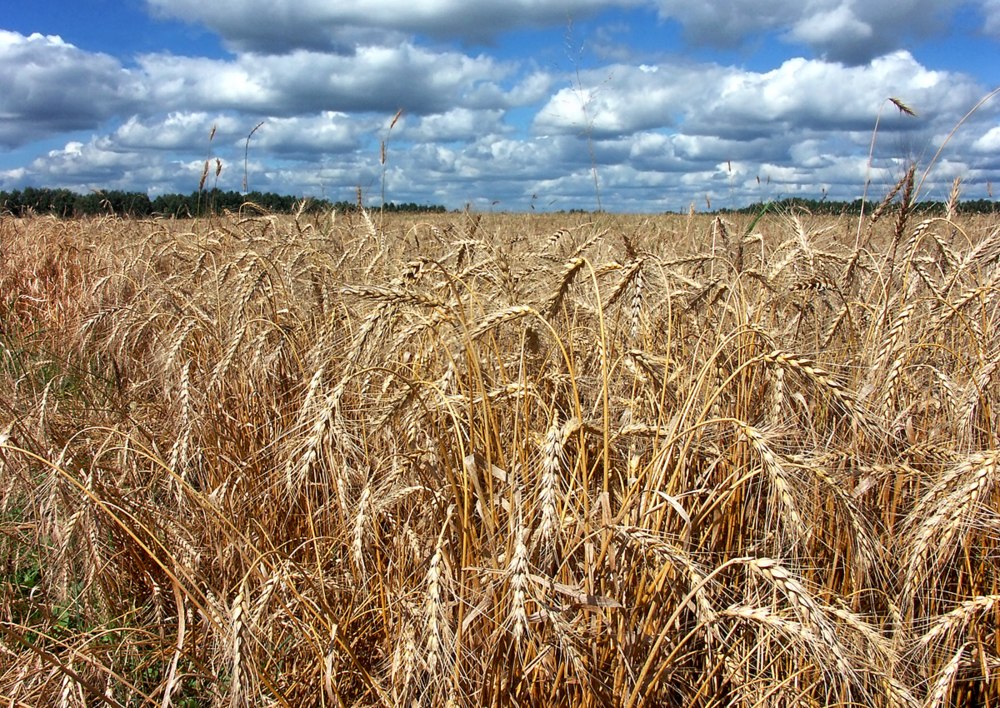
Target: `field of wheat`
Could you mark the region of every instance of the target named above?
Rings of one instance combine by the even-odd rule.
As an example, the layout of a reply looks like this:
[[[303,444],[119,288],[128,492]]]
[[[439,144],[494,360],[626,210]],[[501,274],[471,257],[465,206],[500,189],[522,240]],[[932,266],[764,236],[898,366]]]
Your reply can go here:
[[[900,706],[997,705],[1000,700],[1000,569],[998,397],[1000,221],[990,217],[913,217],[905,189],[862,220],[793,212],[746,216],[528,216],[465,214],[383,218],[375,211],[292,218],[250,211],[202,221],[0,218],[0,702],[6,706]]]

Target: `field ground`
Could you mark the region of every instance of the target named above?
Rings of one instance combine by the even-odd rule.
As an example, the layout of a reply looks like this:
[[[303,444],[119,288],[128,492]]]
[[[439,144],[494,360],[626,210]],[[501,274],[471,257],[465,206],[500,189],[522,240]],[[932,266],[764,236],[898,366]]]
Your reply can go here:
[[[769,706],[936,706],[1000,704],[998,414],[1000,223],[992,217],[913,218],[904,197],[861,221],[790,212],[753,217],[576,215],[539,217],[466,214],[381,218],[378,212],[292,218],[251,213],[201,221],[0,219],[0,701],[11,706]]]

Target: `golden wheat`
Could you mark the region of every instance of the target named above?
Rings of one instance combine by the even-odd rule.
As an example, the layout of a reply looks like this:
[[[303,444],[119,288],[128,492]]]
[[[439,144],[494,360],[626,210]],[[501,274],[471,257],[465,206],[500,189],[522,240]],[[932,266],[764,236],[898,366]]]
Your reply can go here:
[[[750,217],[433,215],[417,221],[365,212],[315,216],[227,215],[207,221],[1,219],[6,259],[0,263],[2,433],[0,437],[0,685],[13,705],[294,705],[635,706],[806,705],[935,706],[996,703],[998,655],[996,308],[1000,231],[994,217],[915,218],[910,177],[868,219],[826,219],[798,210]]]

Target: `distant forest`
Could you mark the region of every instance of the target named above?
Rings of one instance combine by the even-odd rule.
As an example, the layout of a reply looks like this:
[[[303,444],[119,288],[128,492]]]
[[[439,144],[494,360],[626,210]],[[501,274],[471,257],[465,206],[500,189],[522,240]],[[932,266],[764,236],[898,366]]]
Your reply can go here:
[[[188,218],[238,211],[249,202],[270,213],[293,213],[302,208],[304,213],[326,212],[333,209],[343,212],[357,209],[357,203],[345,201],[331,202],[325,199],[300,198],[272,193],[205,190],[188,194],[165,194],[151,200],[146,193],[113,190],[82,195],[65,189],[41,189],[29,187],[11,192],[0,191],[0,212],[20,216],[32,214],[72,217],[109,214],[137,217],[158,216]],[[878,207],[878,202],[857,200],[849,202],[796,198],[752,204],[738,209],[722,208],[703,212],[713,214],[739,213],[760,215],[766,212],[786,212],[792,210],[804,210],[817,215],[861,214],[862,204],[867,215]],[[440,205],[408,203],[396,204],[391,202],[382,207],[374,206],[369,208],[402,213],[445,213],[447,209]],[[958,202],[956,212],[966,214],[992,214],[997,212],[997,202],[985,199]],[[916,213],[943,214],[947,211],[944,202],[927,202],[914,203],[911,210]],[[581,209],[571,209],[570,213],[588,213]]]
[[[239,211],[247,203],[251,203],[271,213],[290,213],[297,212],[304,199],[272,193],[251,192],[246,194],[234,191],[206,190],[189,194],[164,194],[151,200],[146,193],[112,190],[81,195],[66,189],[40,189],[29,187],[22,190],[0,193],[0,211],[19,216],[30,214],[46,214],[64,217],[110,214],[135,217],[160,216],[185,218]],[[307,213],[324,212],[334,209],[345,211],[357,209],[356,202],[333,202],[323,199],[306,199],[303,211]],[[444,206],[412,203],[403,204],[387,203],[383,209],[388,212],[425,213],[442,213],[446,211]]]
[[[878,209],[879,202],[858,199],[851,202],[844,202],[799,198],[787,198],[780,200],[753,204],[737,209],[720,208],[712,213],[760,214],[764,212],[781,212],[797,210],[804,210],[814,214],[839,215],[844,214],[859,215],[864,207],[864,214],[870,214]],[[986,199],[959,201],[955,206],[955,212],[963,214],[993,214],[997,212],[997,202]],[[946,202],[926,201],[911,205],[911,212],[918,214],[945,214],[947,210]]]

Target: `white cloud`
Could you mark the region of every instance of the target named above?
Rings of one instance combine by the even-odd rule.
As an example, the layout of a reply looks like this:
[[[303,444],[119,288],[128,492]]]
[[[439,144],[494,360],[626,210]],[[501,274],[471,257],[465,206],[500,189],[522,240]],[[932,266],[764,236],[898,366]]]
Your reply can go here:
[[[83,51],[58,37],[35,34],[28,36],[0,30],[0,146],[13,147],[59,133],[94,128],[116,113],[135,107],[141,101],[144,91],[139,79],[110,56]]]
[[[535,71],[516,81],[510,89],[505,89],[499,82],[481,82],[463,98],[462,104],[470,108],[487,109],[500,107],[507,108],[536,104],[540,103],[548,98],[555,81],[550,73],[539,71]]]
[[[404,127],[400,137],[406,140],[421,142],[443,142],[466,141],[485,135],[495,135],[512,132],[512,128],[503,123],[504,111],[500,109],[484,110],[473,110],[465,108],[457,108],[446,112],[422,117],[414,127]]]
[[[164,180],[181,184],[186,176],[188,185],[183,191],[194,191],[204,165],[200,162],[196,169],[187,169],[165,160],[163,156],[138,151],[128,152],[109,150],[98,138],[86,143],[75,141],[67,143],[62,149],[53,150],[27,164],[20,174],[4,173],[0,177],[0,189],[10,189],[28,184],[70,189],[84,194],[91,189],[115,189],[145,191],[148,186]]]
[[[714,100],[696,106],[687,123],[712,134],[740,136],[778,133],[792,129],[848,131],[873,129],[877,113],[887,97],[894,96],[916,110],[918,117],[903,116],[891,105],[881,114],[884,129],[916,129],[934,121],[954,122],[981,98],[982,89],[969,76],[925,69],[908,52],[900,51],[876,59],[867,65],[850,67],[820,60],[791,59],[772,71],[761,73],[732,71]]]
[[[141,57],[140,63],[150,88],[150,100],[157,105],[182,106],[192,110],[236,110],[286,116],[323,111],[379,111],[393,113],[401,107],[410,112],[422,114],[441,112],[459,103],[481,84],[503,80],[513,70],[486,56],[471,57],[456,51],[437,52],[408,43],[395,46],[363,46],[350,55],[331,54],[300,50],[281,55],[242,54],[229,61],[158,54]]]
[[[804,17],[794,24],[789,36],[794,39],[812,46],[829,46],[841,42],[857,42],[870,41],[874,34],[873,27],[857,17],[849,4],[845,3],[835,8]]]
[[[415,33],[439,39],[460,38],[468,42],[488,42],[501,33],[522,28],[564,24],[567,17],[580,20],[608,8],[626,6],[655,8],[662,18],[679,21],[690,44],[732,48],[767,31],[777,33],[791,42],[806,45],[820,55],[853,64],[862,64],[879,55],[903,47],[908,38],[946,35],[953,13],[964,4],[963,0],[719,0],[485,0],[472,3],[460,0],[274,0],[146,0],[154,14],[200,23],[220,34],[234,50],[281,54],[299,48],[350,54],[358,43],[398,43],[400,36]],[[986,33],[1000,34],[1000,0],[979,0]]]
[[[205,153],[214,131],[214,141],[222,142],[228,138],[233,139],[244,132],[244,122],[233,116],[200,112],[173,111],[165,117],[144,119],[134,114],[100,143],[106,149],[120,151],[145,149],[164,150]]]
[[[805,44],[827,58],[852,64],[862,64],[884,53],[900,48],[908,38],[944,35],[949,31],[949,18],[961,4],[961,0],[815,0],[806,3],[801,0],[702,0],[695,2],[684,0],[656,0],[661,17],[675,19],[683,25],[687,37],[693,44],[732,47],[762,32],[777,32],[784,35],[788,41]],[[992,4],[998,0],[985,0]]]
[[[995,126],[989,130],[975,141],[972,145],[972,149],[978,152],[985,153],[1000,153],[1000,126]]]
[[[300,47],[350,50],[349,35],[361,28],[372,28],[405,33],[418,33],[440,38],[459,37],[471,40],[487,40],[506,30],[564,22],[567,16],[582,17],[608,6],[640,3],[628,0],[480,0],[469,2],[465,0],[346,0],[331,2],[324,0],[217,0],[213,2],[198,0],[147,0],[150,7],[158,14],[203,24],[222,35],[233,46],[242,50],[281,52]]]
[[[649,72],[635,66],[615,65],[608,67],[603,79],[595,75],[594,82],[584,86],[566,87],[558,91],[539,112],[533,125],[535,134],[578,134],[589,130],[592,136],[605,136],[626,134],[640,130],[674,126],[676,117],[694,105],[710,99],[715,85],[727,75],[727,70],[715,65],[683,64],[669,67],[669,71]]]
[[[696,162],[706,161],[719,162],[726,160],[747,160],[752,159],[757,161],[776,160],[787,160],[790,156],[790,140],[782,138],[777,139],[759,138],[752,140],[732,140],[714,136],[679,134],[672,136],[671,143],[675,155],[687,161]]]
[[[905,50],[881,57],[864,66],[849,66],[824,60],[790,59],[772,71],[756,72],[715,65],[682,65],[655,73],[628,66],[612,66],[613,78],[606,86],[585,87],[583,91],[566,88],[559,90],[539,113],[533,127],[537,134],[578,134],[589,126],[593,137],[628,134],[636,131],[669,128],[689,134],[744,141],[785,134],[789,131],[863,131],[873,129],[879,110],[886,98],[896,96],[918,111],[918,118],[900,116],[894,107],[883,112],[882,125],[885,129],[916,129],[938,119],[955,123],[981,96],[982,90],[969,76],[925,69]]]
[[[281,156],[293,156],[312,161],[332,154],[348,152],[361,147],[363,136],[375,127],[374,121],[355,119],[343,113],[326,111],[319,115],[284,118],[270,118],[264,121],[253,137],[251,146],[255,152],[259,150]]]
[[[120,59],[79,49],[57,38],[0,31],[0,145],[14,146],[47,137],[46,152],[31,162],[0,172],[0,189],[31,185],[189,192],[196,188],[207,156],[224,162],[219,187],[241,190],[247,134],[262,121],[250,144],[250,188],[350,200],[359,184],[372,200],[381,193],[383,172],[378,149],[398,108],[405,112],[390,135],[384,177],[387,198],[396,201],[439,201],[454,207],[469,201],[488,207],[495,198],[508,208],[597,206],[592,170],[596,167],[605,206],[620,209],[683,208],[693,197],[738,204],[768,196],[815,193],[823,185],[832,198],[854,199],[863,185],[875,117],[883,109],[872,180],[893,182],[909,154],[931,154],[985,92],[972,77],[925,67],[907,51],[892,50],[908,37],[936,32],[935,22],[955,9],[952,0],[809,0],[722,0],[645,2],[680,23],[691,43],[735,46],[746,38],[810,46],[816,56],[792,58],[765,71],[683,59],[657,51],[618,53],[618,62],[583,77],[574,90],[537,60],[502,60],[458,42],[432,45],[410,33],[475,41],[511,28],[548,22],[563,25],[568,5],[545,0],[493,0],[475,5],[451,0],[325,2],[149,0],[159,11],[213,26],[237,52],[227,60],[148,53],[126,68]],[[953,138],[930,179],[937,190],[964,168],[967,179],[1000,180],[998,109],[987,103]],[[51,151],[51,136],[81,129],[95,134]],[[613,5],[612,0],[569,0],[577,15]],[[987,28],[1000,25],[1000,0],[983,4]],[[895,95],[918,112],[918,118],[903,116],[885,99]]]
[[[1000,37],[1000,0],[984,0],[981,8],[984,19],[984,31],[988,34],[994,37]]]

